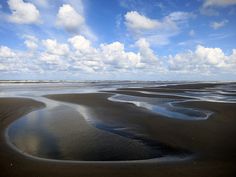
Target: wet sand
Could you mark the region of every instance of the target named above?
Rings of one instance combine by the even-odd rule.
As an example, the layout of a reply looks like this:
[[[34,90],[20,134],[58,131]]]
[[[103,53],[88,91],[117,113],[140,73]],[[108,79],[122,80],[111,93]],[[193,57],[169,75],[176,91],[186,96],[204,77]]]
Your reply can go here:
[[[91,105],[91,112],[101,121],[108,122],[111,124],[125,125],[128,127],[136,127],[143,134],[147,135],[147,136],[159,141],[175,147],[180,147],[192,150],[203,156],[203,154],[216,158],[234,159],[236,157],[231,155],[225,156],[228,154],[236,155],[236,152],[232,151],[236,148],[236,143],[232,139],[234,135],[236,135],[235,123],[236,121],[235,117],[236,113],[235,108],[235,104],[204,102],[199,101],[197,102],[191,102],[183,103],[181,104],[190,107],[211,110],[215,113],[207,120],[193,121],[189,121],[166,118],[152,113],[147,110],[138,108],[131,104],[123,103],[111,102],[106,99],[111,95],[107,94],[96,93],[92,94],[81,94],[77,95],[73,94],[59,95],[51,95],[46,97],[62,101],[66,101],[83,105],[90,107]]]
[[[199,121],[190,121],[166,118],[152,113],[148,110],[135,107],[133,104],[113,102],[106,100],[112,93],[92,93],[90,94],[76,94],[48,95],[46,98],[78,104],[85,106],[89,109],[92,115],[96,115],[96,119],[114,125],[119,125],[129,127],[133,127],[132,131],[136,131],[168,146],[186,149],[194,153],[194,158],[183,161],[163,162],[159,161],[131,162],[121,162],[113,163],[105,162],[101,163],[97,162],[81,162],[73,163],[45,161],[30,158],[22,155],[12,149],[6,144],[4,136],[4,130],[11,122],[34,109],[42,108],[44,105],[38,102],[29,99],[9,98],[0,98],[0,114],[1,126],[0,163],[1,167],[0,176],[9,177],[34,177],[46,177],[108,177],[112,176],[117,177],[130,177],[134,176],[151,177],[210,177],[234,177],[236,174],[235,165],[236,167],[236,142],[234,141],[236,133],[236,113],[235,104],[225,103],[203,102],[204,101],[182,103],[184,106],[210,110],[215,113],[208,119]],[[139,93],[141,97],[144,94]],[[137,96],[138,92],[134,92]]]

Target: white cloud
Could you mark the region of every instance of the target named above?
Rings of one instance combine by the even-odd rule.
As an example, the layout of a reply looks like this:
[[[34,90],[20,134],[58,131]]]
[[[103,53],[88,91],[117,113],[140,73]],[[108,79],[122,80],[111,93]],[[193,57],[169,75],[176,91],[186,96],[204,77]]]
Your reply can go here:
[[[137,42],[137,46],[139,50],[137,53],[128,51],[125,50],[125,45],[117,41],[109,44],[102,44],[97,48],[93,48],[89,40],[82,36],[75,36],[67,41],[72,45],[75,50],[71,52],[70,58],[75,61],[75,65],[73,67],[81,70],[84,66],[88,72],[87,67],[91,67],[89,71],[117,71],[121,70],[123,71],[128,69],[133,70],[141,68],[150,67],[150,65],[157,61],[152,50],[150,49],[149,44],[145,39],[141,39]]]
[[[38,39],[36,37],[29,35],[24,35],[23,38],[25,38],[24,44],[25,44],[28,49],[32,50],[36,50],[38,47]]]
[[[137,39],[144,37],[152,44],[165,45],[169,43],[169,39],[173,36],[178,35],[181,31],[181,26],[189,20],[189,19],[194,17],[195,16],[191,13],[176,11],[178,12],[173,12],[166,16],[161,19],[151,19],[141,14],[136,11],[130,11],[132,12],[127,12],[125,15],[125,24],[127,27],[132,36],[133,36]]]
[[[97,38],[96,36],[89,27],[86,23],[86,19],[85,19],[83,10],[84,10],[83,4],[81,0],[75,0],[77,1],[70,0],[69,3],[71,4],[63,4],[59,9],[57,14],[56,25],[57,26],[65,29],[69,32],[74,33],[78,33],[85,36],[91,40],[95,41]]]
[[[22,0],[9,0],[8,3],[10,9],[12,13],[8,18],[10,22],[20,24],[30,24],[39,23],[40,21],[40,13],[36,7],[31,3],[27,2],[25,2]]]
[[[4,71],[8,69],[7,68],[6,65],[5,65],[1,63],[0,64],[0,71]]]
[[[76,51],[72,51],[73,54],[69,57],[72,58],[75,62],[76,60],[76,66],[73,67],[80,68],[81,70],[81,66],[78,66],[79,64],[83,66],[92,66],[91,70],[104,70],[114,70],[121,69],[134,68],[138,68],[145,65],[143,64],[145,63],[149,63],[151,59],[147,58],[143,58],[143,54],[147,57],[146,54],[150,54],[149,51],[145,53],[144,51],[140,52],[141,53],[127,52],[125,49],[125,45],[119,42],[115,42],[108,44],[101,44],[98,48],[94,48],[91,46],[91,42],[89,40],[82,36],[79,35],[74,37],[67,40],[72,45],[75,50]],[[145,47],[149,47],[149,45]],[[97,64],[97,66],[94,65]]]
[[[220,67],[223,66],[226,58],[224,53],[223,52],[220,48],[207,48],[203,46],[199,45],[199,47],[198,45],[195,51],[196,57],[197,58],[201,60],[205,63],[216,66]]]
[[[36,56],[32,56],[28,51],[26,52],[22,52],[16,51],[5,46],[1,46],[0,49],[0,68],[1,72],[8,73],[23,73],[31,71],[31,72],[35,72],[39,73],[41,69],[40,68],[41,66],[37,64],[36,63]]]
[[[143,29],[144,30],[150,31],[153,30],[159,30],[168,29],[172,29],[176,30],[177,27],[175,23],[174,22],[173,17],[172,15],[164,17],[162,20],[152,19],[140,14],[136,11],[130,11],[132,12],[127,12],[125,16],[125,23],[128,28],[132,31],[134,32],[141,33]]]
[[[56,24],[61,27],[64,27],[66,30],[74,32],[78,31],[78,30],[84,23],[84,17],[75,10],[71,5],[67,4],[63,4],[59,9],[57,16],[57,19]]]
[[[63,56],[68,54],[69,52],[69,48],[67,44],[59,44],[56,40],[50,39],[46,39],[48,40],[43,40],[42,43],[44,47],[45,47],[47,52],[51,54]]]
[[[114,42],[110,44],[102,44],[100,47],[100,57],[104,62],[104,63],[116,68],[130,68],[134,67],[134,68],[138,65],[140,61],[140,57],[139,54],[136,54],[132,52],[126,52],[123,44],[119,42]]]
[[[234,72],[236,69],[236,49],[234,49],[233,48],[232,53],[229,57],[227,61],[227,64],[231,65],[231,67],[233,67]]]
[[[47,40],[42,40],[42,44],[45,48],[42,52],[41,51],[37,57],[38,57],[42,65],[42,66],[45,70],[52,69],[56,71],[58,70],[61,71],[67,70],[69,66],[68,59],[70,55],[70,50],[68,44],[61,44],[56,41],[58,40],[52,39],[45,39]],[[47,65],[44,65],[45,64]]]
[[[210,23],[210,27],[211,27],[216,30],[217,29],[224,27],[228,22],[228,20],[221,20],[223,21],[215,22]]]
[[[78,36],[75,36],[71,38],[68,39],[68,41],[75,49],[79,51],[84,52],[91,50],[90,41],[84,37],[80,35],[76,35]]]
[[[29,40],[25,40],[24,43],[27,47],[28,48],[32,50],[33,50],[37,49],[38,45],[33,41]]]
[[[145,30],[145,29],[147,30],[154,29],[161,24],[160,23],[160,22],[156,20],[150,19],[142,15],[135,11],[130,11],[132,12],[127,12],[125,16],[125,18],[126,22],[125,22],[128,28],[135,30]]]
[[[233,70],[228,70],[230,69],[236,69],[236,57],[234,49],[231,55],[227,55],[219,48],[208,48],[201,45],[198,45],[195,51],[189,51],[182,53],[177,54],[174,56],[168,56],[168,65],[171,71],[172,70],[183,72],[195,72],[200,74],[206,72],[214,72],[216,69],[218,72],[225,71],[229,72]]]
[[[173,12],[166,16],[162,19],[161,20],[155,19],[151,19],[145,16],[140,14],[136,11],[130,11],[132,12],[127,12],[125,16],[125,22],[126,26],[132,30],[163,30],[167,28],[169,29],[170,28],[175,30],[176,29],[178,24],[182,22],[187,22],[188,19],[193,17],[195,16],[191,13],[178,11],[174,12]]]
[[[226,72],[230,73],[236,69],[236,49],[234,49],[230,55],[226,55],[220,48],[210,48],[198,45],[194,51],[191,50],[174,55],[164,56],[163,57],[157,56],[151,48],[149,43],[145,38],[141,38],[136,41],[134,45],[138,51],[127,51],[124,44],[118,41],[107,44],[100,44],[97,48],[93,47],[91,41],[80,35],[67,39],[67,43],[59,43],[54,39],[47,39],[38,44],[40,49],[38,52],[31,52],[27,50],[23,52],[15,51],[5,46],[0,46],[0,68],[1,72],[15,73],[20,72],[34,73],[41,72],[53,72],[62,71],[70,74],[81,73],[99,74],[104,73],[108,74],[117,73],[130,73],[157,74],[165,72],[169,73],[173,72],[180,73],[184,73],[211,74],[215,72]],[[34,39],[34,37],[26,37]]]
[[[173,12],[169,14],[166,18],[179,23],[181,22],[185,22],[191,18],[195,17],[196,16],[192,13],[185,12],[179,11],[175,11],[177,12]]]
[[[6,46],[0,46],[0,58],[11,58],[16,56],[16,55],[11,49]]]
[[[236,0],[204,0],[203,6],[204,8],[209,7],[224,7],[232,5],[236,5]]]
[[[144,63],[154,63],[158,61],[156,56],[155,55],[153,51],[150,47],[150,45],[146,39],[144,38],[139,39],[138,42],[137,40],[135,44],[139,49],[139,50],[141,57],[142,60],[140,60]]]
[[[46,52],[42,52],[44,53],[41,53],[40,58],[40,60],[46,62],[44,63],[51,64],[60,65],[61,61],[60,56],[52,54]]]
[[[48,64],[45,69],[48,70],[46,69],[61,70],[66,70],[69,66],[69,65],[65,58],[63,58],[59,55],[51,54],[46,52],[42,52],[44,53],[41,53],[39,57],[40,61],[42,61],[44,63]],[[44,67],[46,66],[41,66]]]

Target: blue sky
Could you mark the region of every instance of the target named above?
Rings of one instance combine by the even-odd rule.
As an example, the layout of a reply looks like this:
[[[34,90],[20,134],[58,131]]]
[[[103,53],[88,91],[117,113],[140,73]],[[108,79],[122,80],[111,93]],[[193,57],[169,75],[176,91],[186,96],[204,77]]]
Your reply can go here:
[[[53,79],[74,80],[92,80],[113,79],[122,80],[126,79],[135,80],[236,80],[236,0],[198,0],[192,1],[184,0],[78,0],[2,0],[0,4],[0,79],[38,79],[49,80]]]

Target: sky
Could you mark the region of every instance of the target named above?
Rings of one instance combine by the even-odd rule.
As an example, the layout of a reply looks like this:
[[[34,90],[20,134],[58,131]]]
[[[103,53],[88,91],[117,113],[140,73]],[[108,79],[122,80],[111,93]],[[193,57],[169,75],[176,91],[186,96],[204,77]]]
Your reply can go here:
[[[0,80],[157,80],[164,80],[171,81],[177,80],[236,81],[236,0],[109,0],[0,0]]]

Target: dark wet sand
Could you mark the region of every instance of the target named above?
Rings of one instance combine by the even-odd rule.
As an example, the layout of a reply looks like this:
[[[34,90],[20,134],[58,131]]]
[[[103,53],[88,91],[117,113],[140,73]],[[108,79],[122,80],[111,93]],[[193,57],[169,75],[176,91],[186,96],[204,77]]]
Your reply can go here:
[[[208,120],[198,121],[188,121],[173,119],[168,119],[152,113],[144,109],[139,109],[131,104],[117,103],[106,100],[112,94],[106,93],[94,93],[92,94],[76,94],[54,95],[46,96],[52,99],[75,103],[87,106],[97,119],[113,124],[117,124],[135,127],[141,132],[149,137],[173,147],[178,147],[190,150],[195,153],[195,158],[191,160],[167,163],[156,162],[126,163],[71,163],[43,161],[30,158],[22,155],[9,148],[4,139],[4,129],[13,121],[23,115],[37,108],[41,108],[43,105],[33,100],[25,99],[1,98],[0,103],[1,139],[0,140],[0,176],[3,177],[93,177],[133,177],[206,177],[236,177],[236,144],[235,140],[236,130],[236,104],[205,102],[192,102],[184,103],[188,107],[195,107],[209,110],[215,112]]]

